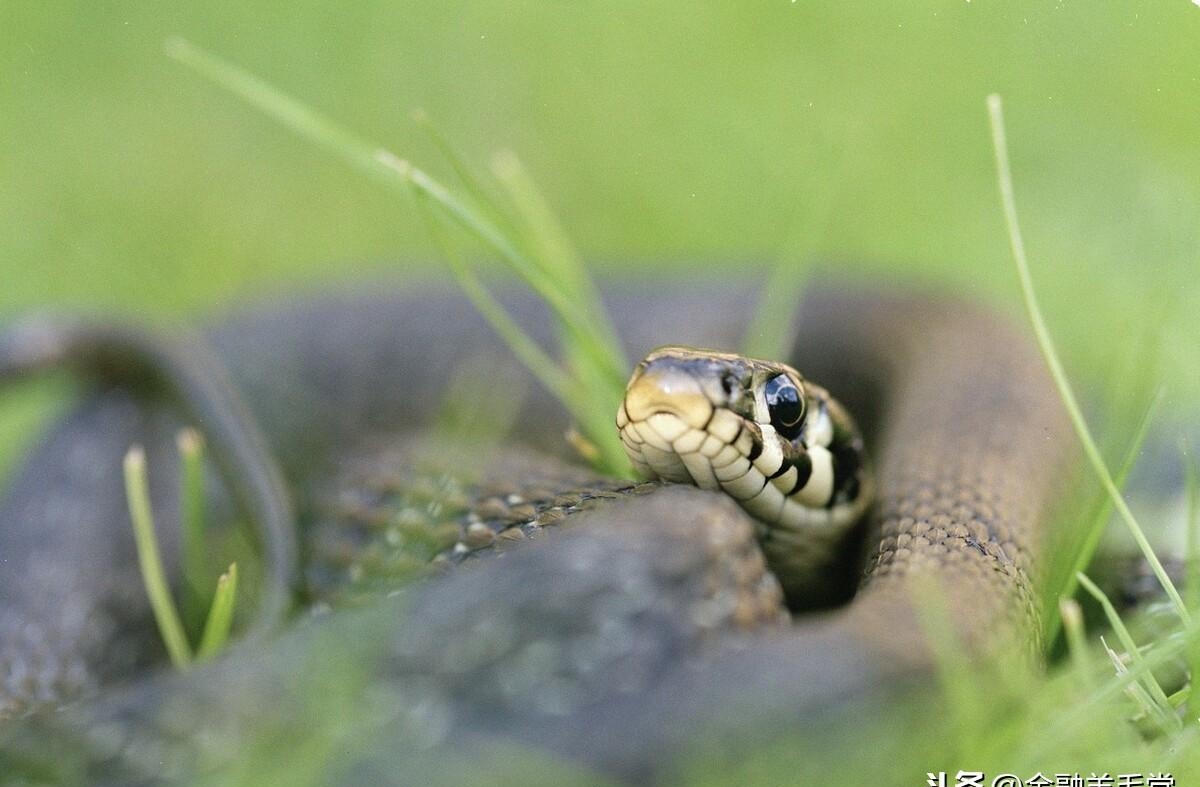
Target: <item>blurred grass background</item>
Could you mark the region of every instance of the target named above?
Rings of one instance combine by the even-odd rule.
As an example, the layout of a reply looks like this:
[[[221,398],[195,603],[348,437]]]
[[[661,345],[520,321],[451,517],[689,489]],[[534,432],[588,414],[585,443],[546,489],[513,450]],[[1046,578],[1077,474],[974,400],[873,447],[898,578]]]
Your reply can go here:
[[[1188,0],[1135,3],[1071,0],[877,3],[753,0],[723,4],[505,0],[386,3],[0,3],[0,319],[32,307],[61,306],[189,320],[247,298],[380,274],[423,275],[440,267],[437,251],[413,208],[162,55],[163,39],[176,33],[233,61],[452,183],[451,172],[410,114],[423,107],[461,151],[484,166],[496,149],[513,148],[526,163],[583,253],[602,277],[759,276],[779,257],[817,251],[848,277],[932,280],[1021,312],[998,199],[983,97],[1003,95],[1023,228],[1046,316],[1080,388],[1138,411],[1141,377],[1166,386],[1160,429],[1196,422],[1200,404],[1200,144],[1200,8]],[[0,414],[0,470],[45,413],[45,386],[5,395]]]
[[[443,177],[448,169],[410,114],[423,107],[468,157],[484,164],[498,148],[511,147],[523,158],[600,276],[755,275],[750,268],[799,250],[822,252],[848,275],[937,278],[976,295],[1018,303],[993,177],[983,97],[992,90],[1005,96],[1019,202],[1039,288],[1073,371],[1094,385],[1122,372],[1131,357],[1161,340],[1167,419],[1183,419],[1200,409],[1200,323],[1190,311],[1200,302],[1198,109],[1200,9],[1190,2],[913,2],[897,5],[773,1],[726,4],[479,0],[338,5],[314,3],[6,3],[0,14],[0,317],[32,306],[59,305],[191,316],[255,294],[278,293],[379,272],[425,272],[440,263],[413,207],[398,200],[164,57],[162,40],[176,32],[240,64]],[[24,428],[17,406],[0,433],[1,446]]]

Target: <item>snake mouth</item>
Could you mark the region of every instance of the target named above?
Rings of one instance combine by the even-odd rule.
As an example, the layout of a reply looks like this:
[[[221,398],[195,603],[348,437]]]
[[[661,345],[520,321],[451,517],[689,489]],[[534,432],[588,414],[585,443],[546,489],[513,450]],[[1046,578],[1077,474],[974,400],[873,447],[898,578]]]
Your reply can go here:
[[[631,380],[626,392],[621,415],[634,423],[656,421],[666,423],[668,418],[677,419],[689,429],[703,429],[713,414],[714,406],[700,381],[686,371],[666,364],[646,367]]]
[[[701,381],[687,370],[664,359],[639,368],[629,383],[617,420],[620,436],[636,468],[644,475],[681,483],[699,484],[681,459],[678,448],[681,442],[698,442],[704,439],[704,430],[713,416],[715,408]]]

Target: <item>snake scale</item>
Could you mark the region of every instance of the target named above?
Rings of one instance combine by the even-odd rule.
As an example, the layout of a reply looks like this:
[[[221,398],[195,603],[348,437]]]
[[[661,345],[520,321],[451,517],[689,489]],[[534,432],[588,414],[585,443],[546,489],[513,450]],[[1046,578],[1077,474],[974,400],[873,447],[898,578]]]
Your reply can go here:
[[[765,731],[822,741],[851,708],[875,707],[931,678],[937,667],[920,604],[930,586],[937,591],[956,644],[973,655],[1038,638],[1039,553],[1075,457],[1064,416],[1039,356],[1024,333],[987,309],[952,299],[822,286],[806,297],[788,363],[832,390],[861,423],[876,474],[877,502],[821,580],[821,597],[792,604],[837,608],[788,618],[757,545],[755,521],[723,494],[691,487],[602,480],[574,465],[562,439],[567,416],[533,384],[513,424],[521,447],[497,449],[462,481],[444,466],[425,474],[410,447],[433,419],[456,370],[471,358],[505,352],[464,298],[438,291],[330,295],[245,311],[207,332],[208,343],[244,398],[281,468],[300,520],[301,593],[316,608],[357,598],[347,614],[304,614],[305,622],[273,637],[252,636],[212,663],[182,676],[153,667],[163,661],[141,588],[118,470],[124,450],[135,441],[147,445],[154,498],[167,554],[175,553],[172,435],[182,420],[170,403],[132,389],[116,372],[28,453],[0,503],[0,703],[19,718],[0,723],[0,750],[20,762],[35,760],[50,735],[70,774],[89,783],[153,783],[185,774],[221,772],[272,706],[273,725],[302,713],[311,679],[336,655],[367,666],[360,709],[370,736],[329,783],[407,783],[493,750],[497,740],[639,782],[665,776],[698,741],[718,739],[736,757]],[[605,296],[630,352],[639,356],[665,342],[733,348],[754,306],[751,291],[680,284],[658,294],[614,289]],[[400,540],[440,563],[462,563],[396,594],[377,581],[412,569],[413,550],[388,550]],[[554,335],[544,311],[529,298],[508,301],[536,337]],[[215,490],[212,509],[230,512],[229,490]],[[473,401],[486,414],[490,392],[482,387]],[[68,702],[58,713],[26,712]]]

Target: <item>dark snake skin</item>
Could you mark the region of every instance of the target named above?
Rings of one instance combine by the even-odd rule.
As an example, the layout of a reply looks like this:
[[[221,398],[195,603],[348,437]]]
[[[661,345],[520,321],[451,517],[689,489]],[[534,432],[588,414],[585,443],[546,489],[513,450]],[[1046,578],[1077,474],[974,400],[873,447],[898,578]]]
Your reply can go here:
[[[186,676],[165,671],[140,585],[118,471],[122,454],[133,441],[148,445],[151,469],[174,467],[170,435],[179,422],[166,405],[150,405],[123,387],[99,391],[53,429],[15,474],[0,505],[0,706],[18,719],[0,723],[0,762],[51,782],[154,783],[191,774],[227,774],[252,740],[299,741],[315,727],[311,700],[338,665],[355,664],[350,707],[338,707],[358,745],[326,752],[320,783],[454,783],[509,773],[499,752],[521,751],[522,775],[553,761],[638,781],[669,779],[700,749],[733,760],[780,736],[814,752],[851,730],[904,713],[894,698],[921,694],[938,667],[928,634],[930,598],[954,642],[970,657],[1039,640],[1038,553],[1075,457],[1064,416],[1038,355],[1023,333],[984,309],[930,298],[822,289],[807,298],[790,363],[835,392],[865,427],[879,472],[879,505],[864,530],[862,555],[847,555],[845,607],[783,623],[746,515],[720,495],[692,488],[603,483],[566,465],[565,414],[533,384],[515,427],[531,450],[498,456],[477,471],[467,493],[493,499],[493,515],[473,545],[501,558],[472,560],[395,595],[350,569],[378,529],[373,512],[388,505],[386,483],[361,477],[408,473],[404,450],[380,446],[380,436],[413,434],[432,422],[451,376],[467,359],[505,351],[462,298],[442,293],[331,296],[253,311],[223,322],[209,336],[278,456],[301,518],[307,593],[318,610],[352,596],[351,610],[309,614],[274,641],[245,643]],[[613,291],[607,298],[633,358],[666,341],[734,349],[754,301],[751,293],[675,286],[659,296]],[[152,480],[167,553],[174,552],[173,481],[166,470]],[[512,304],[538,336],[551,334],[545,315],[527,299]],[[347,477],[374,493],[346,498]],[[465,520],[447,538],[468,539]],[[396,567],[377,552],[382,575]],[[63,711],[28,713],[69,701]]]

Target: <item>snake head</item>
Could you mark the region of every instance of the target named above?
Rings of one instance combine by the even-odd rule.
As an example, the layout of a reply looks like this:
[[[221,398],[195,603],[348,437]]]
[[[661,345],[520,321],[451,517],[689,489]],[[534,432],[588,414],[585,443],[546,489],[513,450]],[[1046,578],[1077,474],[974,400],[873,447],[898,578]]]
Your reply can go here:
[[[663,346],[651,352],[633,371],[616,422],[629,457],[642,473],[651,477],[728,491],[722,477],[740,469],[743,463],[766,463],[774,473],[787,457],[803,450],[802,440],[808,408],[804,381],[796,371],[783,364],[718,351],[679,346]]]
[[[786,364],[717,351],[667,345],[651,352],[634,369],[616,418],[621,440],[634,466],[647,477],[697,486],[730,495],[746,510],[769,527],[848,518],[860,509],[861,443],[855,425],[823,388],[812,384]],[[853,511],[834,511],[850,503]]]
[[[664,346],[653,351],[637,365],[629,382],[617,420],[618,428],[624,432],[633,424],[664,427],[661,433],[667,443],[673,443],[682,424],[685,429],[707,431],[716,426],[715,436],[729,443],[737,442],[736,430],[767,426],[790,442],[797,441],[803,434],[808,407],[805,382],[798,372],[785,364],[749,358],[735,354],[682,346]]]

